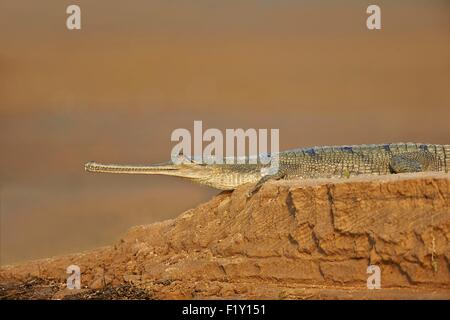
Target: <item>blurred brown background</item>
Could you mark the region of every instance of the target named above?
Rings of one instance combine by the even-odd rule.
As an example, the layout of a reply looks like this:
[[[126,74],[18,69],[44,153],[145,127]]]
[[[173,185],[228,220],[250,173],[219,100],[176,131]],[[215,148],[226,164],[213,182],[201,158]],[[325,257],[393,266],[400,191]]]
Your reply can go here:
[[[79,251],[114,242],[131,226],[171,218],[211,197],[216,191],[170,177],[103,175],[88,175],[83,168],[85,161],[148,163],[168,160],[172,146],[170,135],[175,128],[192,128],[194,120],[203,120],[204,128],[279,128],[281,149],[319,145],[400,142],[450,143],[450,6],[448,1],[375,1],[382,9],[382,31],[368,31],[365,24],[368,1],[272,1],[268,0],[238,1],[177,0],[171,1],[23,1],[3,0],[0,4],[0,264]],[[82,13],[82,31],[70,31],[65,28],[66,6],[79,3]]]

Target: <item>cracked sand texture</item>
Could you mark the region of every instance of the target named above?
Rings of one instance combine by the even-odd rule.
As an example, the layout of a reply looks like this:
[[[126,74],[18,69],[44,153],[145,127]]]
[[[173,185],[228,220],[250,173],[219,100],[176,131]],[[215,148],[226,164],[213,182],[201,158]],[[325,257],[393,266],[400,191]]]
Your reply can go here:
[[[66,283],[66,267],[73,264],[80,266],[83,290],[128,284],[144,289],[155,299],[214,298],[323,299],[356,298],[396,299],[411,298],[437,298],[450,299],[450,174],[419,173],[377,177],[360,177],[343,180],[298,180],[269,182],[250,199],[245,198],[250,185],[243,186],[232,192],[221,193],[209,201],[183,213],[175,219],[133,228],[114,245],[82,253],[34,261],[0,268],[0,283],[27,282],[32,277]],[[381,290],[367,290],[367,265],[376,264],[381,268]],[[72,294],[66,289],[60,289],[57,293],[40,298],[59,298]]]

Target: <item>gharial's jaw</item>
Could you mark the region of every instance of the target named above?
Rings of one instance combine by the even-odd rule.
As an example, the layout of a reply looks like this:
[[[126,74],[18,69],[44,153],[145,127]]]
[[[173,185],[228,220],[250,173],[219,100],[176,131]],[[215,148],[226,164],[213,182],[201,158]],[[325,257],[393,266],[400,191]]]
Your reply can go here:
[[[89,162],[85,164],[85,169],[87,172],[98,173],[132,174],[162,175],[166,175],[175,176],[193,179],[200,179],[205,178],[209,175],[209,171],[207,167],[200,164],[192,163],[187,164],[185,163],[176,164],[169,162],[152,165],[131,165],[109,164],[104,164],[93,162]]]

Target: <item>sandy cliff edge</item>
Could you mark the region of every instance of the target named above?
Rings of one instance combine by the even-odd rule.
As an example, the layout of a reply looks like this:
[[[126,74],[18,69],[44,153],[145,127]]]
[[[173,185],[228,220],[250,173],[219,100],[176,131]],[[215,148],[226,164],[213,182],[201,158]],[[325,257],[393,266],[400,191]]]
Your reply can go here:
[[[0,267],[0,297],[7,298],[95,298],[148,298],[157,299],[212,298],[325,299],[348,298],[435,298],[450,299],[450,174],[421,173],[374,177],[359,177],[342,180],[331,179],[278,181],[269,182],[249,200],[245,196],[251,185],[242,186],[233,192],[225,192],[171,220],[132,228],[116,244],[91,251]],[[72,264],[80,266],[82,290],[65,290],[67,267]],[[382,290],[367,290],[367,268],[370,264],[380,266]]]

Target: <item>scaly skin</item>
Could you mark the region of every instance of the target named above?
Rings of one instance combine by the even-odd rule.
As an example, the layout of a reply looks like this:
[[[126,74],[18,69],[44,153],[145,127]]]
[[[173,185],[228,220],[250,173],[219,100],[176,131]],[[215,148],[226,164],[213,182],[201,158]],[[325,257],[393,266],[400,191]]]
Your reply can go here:
[[[85,165],[85,170],[91,172],[119,173],[130,174],[150,174],[167,175],[180,177],[221,190],[232,190],[245,183],[257,183],[253,191],[257,190],[264,182],[270,179],[317,178],[346,178],[353,176],[368,174],[381,175],[408,172],[424,172],[429,171],[448,172],[450,165],[450,145],[419,144],[413,143],[398,143],[394,144],[320,147],[297,149],[279,153],[279,171],[274,174],[262,176],[261,169],[270,167],[269,165],[257,164],[203,164],[185,158],[178,165],[171,162],[154,165],[144,165],[138,166],[128,165],[102,164],[90,162]]]

